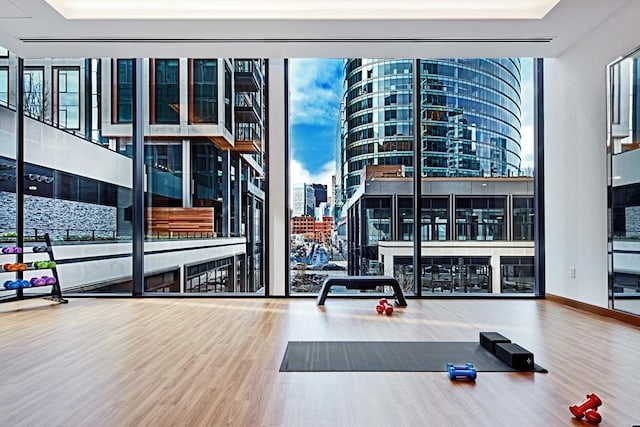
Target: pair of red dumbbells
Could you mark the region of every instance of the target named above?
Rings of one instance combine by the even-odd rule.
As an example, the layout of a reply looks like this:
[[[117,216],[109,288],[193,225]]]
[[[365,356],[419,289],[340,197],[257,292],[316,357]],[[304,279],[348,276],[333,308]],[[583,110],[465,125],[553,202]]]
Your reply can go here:
[[[584,418],[588,423],[593,424],[599,424],[602,420],[601,416],[597,409],[602,403],[601,399],[597,395],[592,393],[587,395],[585,401],[578,405],[572,405],[568,408],[575,418],[580,419]]]
[[[391,315],[393,312],[393,307],[388,301],[386,298],[382,298],[381,300],[380,298],[378,305],[376,306],[376,310],[378,314],[383,314]]]

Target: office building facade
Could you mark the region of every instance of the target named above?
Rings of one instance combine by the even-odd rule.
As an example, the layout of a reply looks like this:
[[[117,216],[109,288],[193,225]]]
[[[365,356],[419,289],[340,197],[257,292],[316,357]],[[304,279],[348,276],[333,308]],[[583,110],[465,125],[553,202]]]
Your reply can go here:
[[[421,164],[419,165],[421,176],[458,177],[520,176],[521,112],[521,71],[519,58],[447,59],[420,60],[420,138]],[[413,76],[414,60],[398,60],[351,58],[345,61],[344,70],[345,82],[340,139],[341,154],[339,158],[343,200],[351,197],[360,184],[360,171],[367,165],[404,165],[407,176],[412,176],[415,169],[413,162]]]

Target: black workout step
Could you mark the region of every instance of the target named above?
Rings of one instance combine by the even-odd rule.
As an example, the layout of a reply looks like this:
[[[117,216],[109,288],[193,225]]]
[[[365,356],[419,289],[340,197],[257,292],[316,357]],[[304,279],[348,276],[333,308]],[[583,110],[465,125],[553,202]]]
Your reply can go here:
[[[497,343],[495,356],[515,369],[529,371],[534,369],[534,357],[533,353],[514,343]]]
[[[480,332],[479,337],[480,344],[494,355],[496,352],[496,344],[501,343],[511,343],[511,340],[496,332]]]

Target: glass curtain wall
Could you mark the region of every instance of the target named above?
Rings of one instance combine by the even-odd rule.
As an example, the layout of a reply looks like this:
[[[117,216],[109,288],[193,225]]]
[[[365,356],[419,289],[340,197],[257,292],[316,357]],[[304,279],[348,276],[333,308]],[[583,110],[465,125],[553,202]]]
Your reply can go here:
[[[422,285],[424,294],[473,293],[534,293],[533,262],[534,256],[533,217],[533,111],[534,103],[533,60],[526,58],[443,58],[420,60],[420,107],[421,165],[423,208],[423,223],[441,224],[422,240]],[[427,200],[428,210],[425,216],[425,194],[430,196]],[[429,256],[435,253],[442,255],[438,257]],[[441,199],[432,196],[442,195]]]
[[[233,295],[265,295],[264,257],[265,147],[263,139],[266,113],[263,99],[267,61],[260,59],[205,58],[166,58],[142,60],[142,120],[144,131],[144,222],[140,228],[144,234],[144,294]],[[19,77],[16,56],[0,54],[0,198],[3,208],[0,218],[1,247],[16,245],[17,205],[23,196],[25,261],[30,267],[44,255],[32,252],[32,246],[42,246],[46,235],[50,236],[63,294],[102,293],[132,294],[133,177],[134,60],[123,58],[105,58],[24,60],[24,73]],[[16,83],[20,77],[24,83],[25,106],[24,177],[16,176]],[[51,275],[52,265],[27,274]],[[16,263],[15,255],[2,254],[3,264]],[[250,104],[234,104],[234,97],[251,100]],[[16,273],[1,272],[2,284]],[[24,289],[25,294],[42,292],[42,288]],[[2,289],[0,296],[15,296],[15,292]],[[24,190],[17,194],[17,180],[24,182]],[[248,132],[233,132],[237,129],[252,130]]]
[[[149,97],[142,102],[145,113],[144,163],[145,167],[145,211],[144,222],[145,244],[145,285],[143,291],[148,294],[160,293],[198,295],[264,295],[265,287],[263,264],[264,205],[265,200],[263,164],[255,159],[262,159],[265,147],[262,138],[266,114],[263,108],[264,79],[267,63],[261,59],[201,58],[151,59],[144,59],[144,78],[149,80]],[[233,131],[240,125],[259,130],[252,134]],[[234,99],[253,101],[234,103]]]
[[[3,247],[13,246],[17,240],[17,204],[21,202],[24,246],[21,262],[29,268],[21,274],[27,281],[57,274],[64,295],[86,293],[130,294],[132,269],[131,246],[131,221],[130,217],[132,164],[130,158],[119,152],[98,132],[96,139],[87,138],[101,127],[98,118],[104,106],[84,99],[99,99],[103,69],[110,59],[24,59],[24,72],[19,76],[18,60],[13,54],[0,58],[0,69],[8,73],[6,88],[6,103],[0,103],[1,136],[0,179],[3,212],[0,222],[0,233]],[[24,82],[24,103],[23,176],[16,176],[16,108],[18,100],[17,78]],[[50,286],[37,287],[32,286],[22,290],[26,296],[52,292]],[[47,235],[52,244],[51,253],[34,251],[45,245]],[[17,193],[17,180],[22,180],[22,192]],[[17,262],[10,257],[3,264]]]
[[[608,188],[609,192],[609,263],[610,269],[609,292],[612,308],[635,314],[640,314],[640,133],[640,94],[637,90],[640,86],[640,53],[636,52],[609,66],[608,117],[608,144],[607,148],[609,164]]]
[[[16,205],[17,201],[16,192],[17,175],[15,121],[16,109],[15,91],[17,84],[17,76],[15,59],[4,49],[0,47],[0,206],[0,247],[5,248],[12,248],[17,246],[16,219]],[[16,273],[8,272],[6,266],[17,263],[19,259],[14,255],[0,253],[0,299],[14,296],[17,291],[7,290],[5,284],[17,280]]]
[[[413,202],[413,86],[411,61],[387,59],[301,59],[289,60],[289,149],[291,166],[289,175],[290,207],[290,248],[289,293],[294,294],[318,293],[325,276],[352,276],[393,275],[394,264],[384,257],[380,248],[390,242],[402,241],[407,255],[411,255],[414,231]],[[398,271],[405,294],[414,294],[412,266],[403,266]],[[368,291],[352,290],[336,287],[331,290],[338,293],[384,292],[382,288]]]
[[[420,60],[416,71],[415,60],[347,58],[339,69],[328,60],[290,60],[290,151],[292,170],[290,180],[290,291],[294,293],[315,292],[326,274],[372,275],[377,274],[393,275],[401,282],[406,292],[420,295],[512,293],[534,293],[533,128],[534,87],[532,58],[449,58]],[[328,244],[317,236],[320,218],[314,181],[325,175],[330,188],[327,205],[333,209],[332,242]],[[421,284],[414,283],[413,249],[416,231],[421,241]],[[337,129],[332,138],[317,122],[320,110]],[[418,123],[414,126],[414,76],[418,82]],[[414,174],[419,174],[420,202],[414,207]],[[414,127],[418,133],[419,161],[414,162]],[[343,256],[337,261],[331,250]],[[306,97],[315,101],[305,104]]]

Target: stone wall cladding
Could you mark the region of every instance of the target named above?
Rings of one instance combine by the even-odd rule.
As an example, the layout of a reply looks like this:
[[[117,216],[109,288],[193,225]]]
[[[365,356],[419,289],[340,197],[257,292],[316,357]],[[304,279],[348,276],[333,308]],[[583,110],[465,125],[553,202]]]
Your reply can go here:
[[[32,236],[37,228],[39,235],[48,231],[54,240],[66,239],[67,233],[75,238],[108,238],[112,237],[117,227],[117,207],[33,196],[25,196],[25,216],[24,227],[26,236]],[[16,197],[14,193],[0,192],[0,233],[8,231],[15,231],[16,205]]]

